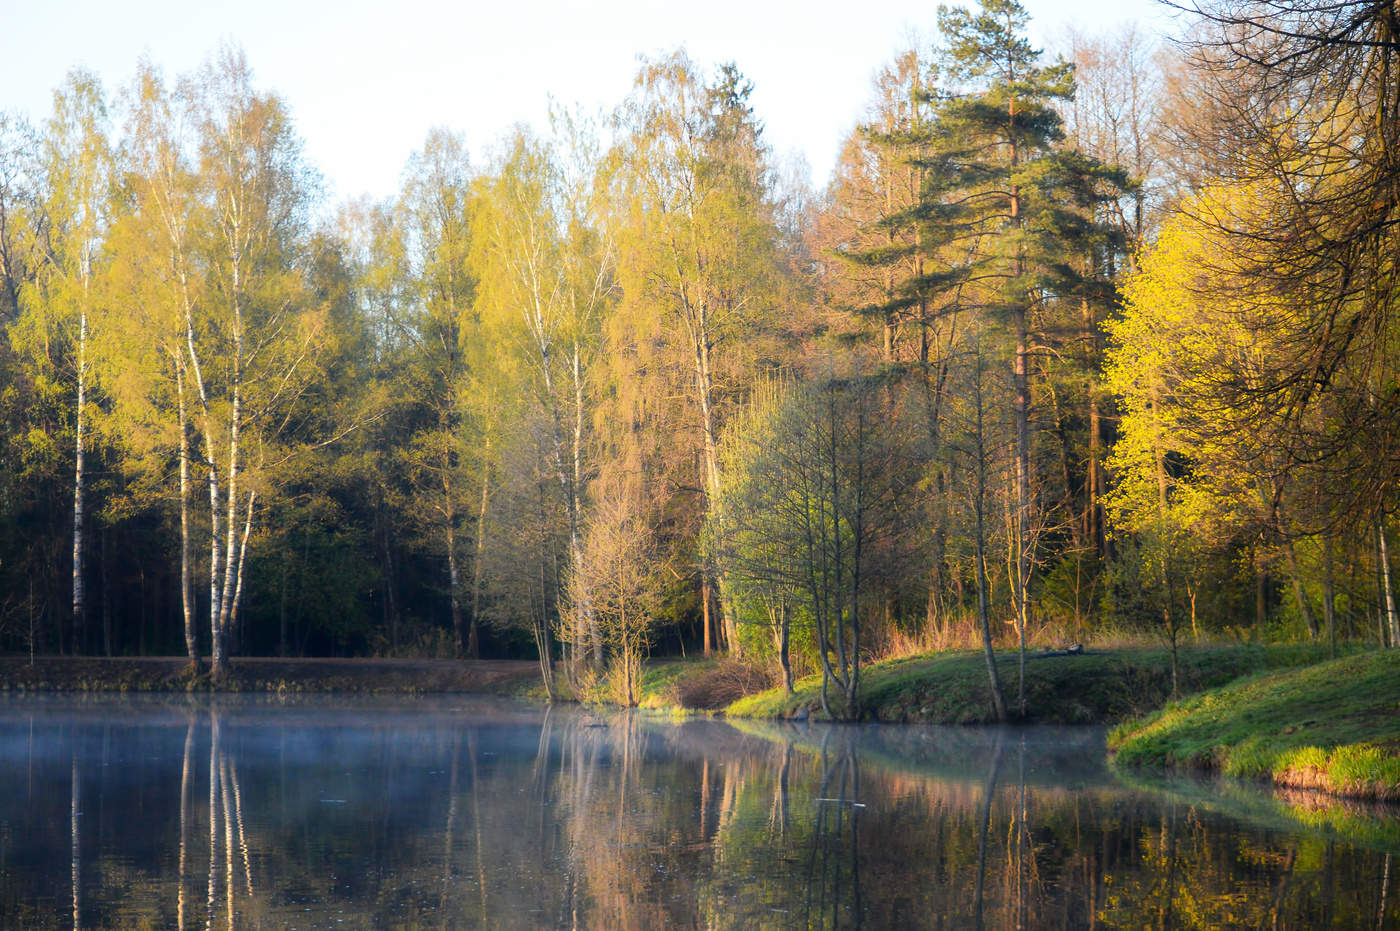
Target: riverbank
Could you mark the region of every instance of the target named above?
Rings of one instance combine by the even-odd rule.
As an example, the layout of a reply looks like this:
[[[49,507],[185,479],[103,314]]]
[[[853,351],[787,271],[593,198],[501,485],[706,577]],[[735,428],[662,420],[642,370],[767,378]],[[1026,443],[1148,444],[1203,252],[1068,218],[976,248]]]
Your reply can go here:
[[[231,658],[227,677],[216,686],[210,680],[207,661],[193,674],[186,658],[0,657],[0,691],[101,692],[105,691],[164,692],[199,691],[373,694],[506,693],[544,702],[534,661],[356,658]],[[1170,656],[1162,649],[1129,648],[1027,656],[1025,724],[1114,724],[1160,709],[1172,696]],[[995,724],[982,653],[962,651],[901,658],[862,666],[862,720],[898,723]],[[647,665],[639,682],[639,705],[663,713],[718,713],[736,718],[821,718],[819,675],[800,679],[792,696],[777,688],[744,696],[758,686],[753,669],[726,659],[658,660]],[[1178,670],[1180,693],[1190,694],[1262,672],[1313,665],[1325,659],[1325,650],[1316,647],[1237,645],[1181,651]],[[1010,652],[998,656],[998,666],[1008,710],[1017,711],[1017,656]],[[602,687],[595,699],[607,703]]]
[[[27,692],[179,692],[198,691],[307,693],[388,694],[461,693],[514,694],[529,687],[539,679],[538,664],[533,661],[487,660],[278,658],[232,658],[227,676],[215,688],[209,677],[207,658],[196,673],[185,657],[34,657],[0,657],[0,691]]]
[[[1040,724],[1112,724],[1158,709],[1172,697],[1171,659],[1165,649],[1130,648],[1107,650],[1089,649],[1081,653],[1027,654],[1025,683],[1026,711],[1020,722]],[[862,720],[939,724],[996,724],[984,656],[975,650],[902,658],[861,667]],[[1178,663],[1179,694],[1190,694],[1264,671],[1305,666],[1326,658],[1322,647],[1237,645],[1181,650]],[[738,700],[723,710],[730,717],[785,718],[821,716],[819,675],[798,681],[794,695],[777,688]],[[998,653],[998,671],[1008,711],[1018,719],[1018,661],[1015,653]]]
[[[1368,652],[1306,667],[1257,676],[1194,696],[1117,727],[1108,739],[1115,766],[1132,769],[1212,771],[1233,777],[1266,781],[1283,788],[1319,790],[1342,797],[1400,800],[1400,650]]]

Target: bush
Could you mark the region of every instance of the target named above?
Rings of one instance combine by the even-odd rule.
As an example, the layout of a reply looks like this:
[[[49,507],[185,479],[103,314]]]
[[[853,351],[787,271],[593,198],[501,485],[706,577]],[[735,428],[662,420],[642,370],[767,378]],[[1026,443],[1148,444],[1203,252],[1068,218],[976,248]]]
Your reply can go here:
[[[692,709],[715,709],[724,708],[743,697],[763,691],[773,686],[772,678],[766,669],[737,660],[724,660],[704,672],[680,681],[677,686],[677,699],[682,707]]]

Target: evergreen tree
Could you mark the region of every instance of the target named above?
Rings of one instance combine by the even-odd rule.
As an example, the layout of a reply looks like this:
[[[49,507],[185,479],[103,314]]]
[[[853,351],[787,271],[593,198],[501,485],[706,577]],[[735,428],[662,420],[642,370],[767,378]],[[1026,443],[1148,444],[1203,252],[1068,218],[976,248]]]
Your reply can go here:
[[[978,11],[940,7],[939,22],[944,41],[939,68],[946,85],[937,92],[923,165],[924,186],[916,212],[923,228],[924,246],[937,259],[923,277],[908,282],[907,291],[952,301],[951,310],[975,310],[986,325],[1008,333],[1013,361],[1013,601],[1022,661],[1032,614],[1032,578],[1045,514],[1035,499],[1039,478],[1034,471],[1032,374],[1037,355],[1033,340],[1042,343],[1053,334],[1055,314],[1071,299],[1101,291],[1117,241],[1093,214],[1097,202],[1115,196],[1126,180],[1120,171],[1063,147],[1062,120],[1056,107],[1074,95],[1072,68],[1062,60],[1046,65],[1024,34],[1029,16],[1015,0],[985,0]],[[1019,710],[1026,712],[1022,681]]]

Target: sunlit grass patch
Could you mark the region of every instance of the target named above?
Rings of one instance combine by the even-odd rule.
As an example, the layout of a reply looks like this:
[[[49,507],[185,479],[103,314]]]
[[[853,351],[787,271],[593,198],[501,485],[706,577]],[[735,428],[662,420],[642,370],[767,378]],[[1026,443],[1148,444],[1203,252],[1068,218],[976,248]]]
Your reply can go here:
[[[1251,678],[1195,697],[1160,712],[1120,726],[1111,733],[1109,742],[1119,766],[1214,769],[1232,777],[1270,780],[1276,784],[1359,797],[1400,799],[1400,651],[1377,651],[1303,668]]]

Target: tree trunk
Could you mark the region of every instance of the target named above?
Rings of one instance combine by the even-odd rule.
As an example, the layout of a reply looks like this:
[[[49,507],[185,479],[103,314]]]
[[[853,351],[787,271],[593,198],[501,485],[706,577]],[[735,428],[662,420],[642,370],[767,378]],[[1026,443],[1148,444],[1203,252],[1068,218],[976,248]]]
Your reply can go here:
[[[1388,554],[1388,546],[1383,517],[1377,521],[1378,550],[1381,566],[1385,604],[1385,615],[1391,648],[1400,647],[1400,617],[1397,612]]]
[[[489,466],[485,466],[483,470],[479,512],[476,529],[476,544],[473,562],[473,572],[470,627],[468,632],[467,655],[473,659],[479,658],[479,637],[481,602],[481,594],[483,574],[482,567],[484,555],[489,495]]]
[[[226,550],[223,563],[222,595],[219,609],[221,634],[227,640],[231,623],[235,586],[233,582],[239,565],[238,552],[238,486],[241,446],[241,419],[242,409],[241,390],[235,386],[233,412],[229,433],[228,479],[225,490],[227,513],[224,529]]]
[[[249,493],[243,529],[234,572],[233,590],[234,592],[227,621],[228,632],[233,636],[235,647],[238,643],[238,615],[242,592],[248,540],[250,535],[256,497],[256,490]]]
[[[1095,554],[1102,560],[1106,555],[1104,525],[1101,500],[1103,495],[1101,415],[1095,379],[1091,376],[1086,387],[1088,412],[1088,440],[1089,444],[1087,468],[1086,537]],[[1086,333],[1086,343],[1090,347],[1091,357],[1090,371],[1097,371],[1101,354],[1099,346],[1100,337],[1098,325],[1092,306],[1085,299],[1081,304]]]
[[[1318,629],[1308,601],[1302,580],[1295,548],[1293,541],[1289,539],[1285,541],[1285,553],[1292,582],[1292,586],[1300,615],[1305,625],[1310,641],[1316,641],[1318,637]]]
[[[778,649],[780,665],[783,673],[785,692],[790,695],[795,694],[794,681],[790,656],[790,607],[787,599],[783,597],[779,612],[779,636]]]
[[[707,511],[712,508],[720,493],[720,480],[717,449],[717,430],[713,408],[713,383],[710,359],[710,341],[713,337],[708,324],[708,313],[702,307],[697,314],[698,321],[693,330],[694,352],[697,398],[703,437],[704,478]],[[719,617],[727,650],[736,657],[742,654],[732,607],[727,604],[723,578],[715,578],[718,585]]]
[[[570,569],[578,603],[571,608],[582,616],[595,666],[601,666],[603,658],[603,643],[583,566],[580,491],[582,446],[582,377],[577,344],[574,348],[571,370],[574,376],[574,439],[570,466],[565,461],[563,423],[552,371],[552,337],[546,329],[538,297],[534,316],[527,314],[527,324],[535,340],[544,390],[543,402],[550,415],[551,427],[551,451],[556,477],[565,499],[569,530]]]
[[[979,622],[993,705],[998,722],[1006,722],[1007,715],[996,662],[989,616],[989,598],[985,556],[985,516],[986,460],[982,382],[982,358],[978,339],[975,366],[976,436],[976,494],[975,503],[976,533],[975,537],[976,583]]]
[[[72,624],[72,651],[75,656],[83,651],[84,620],[86,596],[84,582],[85,464],[86,392],[86,352],[88,329],[86,309],[80,313],[77,377],[77,395],[75,413],[75,472],[73,526]]]
[[[1018,634],[1019,664],[1018,703],[1019,715],[1024,718],[1026,711],[1025,682],[1025,656],[1028,627],[1031,619],[1030,578],[1032,565],[1030,505],[1029,358],[1027,309],[1019,304],[1014,315],[1015,338],[1014,385],[1015,400],[1014,419],[1015,441],[1015,498],[1016,516],[1015,529],[1016,575],[1013,592],[1015,599]]]
[[[113,654],[111,612],[111,590],[109,560],[108,530],[105,526],[99,531],[100,543],[100,576],[101,598],[100,612],[102,621],[103,655],[110,658]]]
[[[188,364],[188,373],[193,379],[200,407],[201,421],[201,439],[204,450],[210,506],[210,532],[209,599],[211,676],[217,680],[224,674],[224,650],[221,621],[218,608],[220,601],[220,566],[219,553],[221,492],[214,440],[215,432],[208,389],[202,376],[202,368],[194,337],[193,302],[189,293],[188,278],[182,264],[181,269],[182,304],[184,328],[184,350]]]
[[[460,576],[456,553],[455,513],[451,499],[451,490],[449,482],[446,489],[446,502],[444,513],[446,550],[449,580],[449,609],[456,650],[456,654],[459,658],[463,655],[465,644],[464,620],[459,596],[460,588]]]
[[[710,580],[708,576],[702,573],[701,584],[701,597],[703,637],[703,655],[708,658],[712,655],[712,634],[713,620],[711,614],[711,607]]]
[[[210,601],[211,675],[216,680],[223,676],[225,668],[223,633],[219,611],[221,578],[219,537],[221,532],[220,515],[220,491],[217,468],[211,457],[208,476],[210,504]]]
[[[1337,643],[1336,632],[1334,566],[1333,540],[1330,534],[1323,534],[1323,608],[1325,625],[1329,644],[1329,657],[1335,660]]]
[[[985,534],[983,509],[979,503],[976,515],[976,582],[979,624],[993,705],[998,722],[1006,722],[1007,715],[997,668],[989,616],[988,591],[985,557]],[[1022,665],[1022,678],[1025,669]]]
[[[179,463],[180,556],[180,587],[182,616],[186,651],[192,669],[198,669],[199,656],[195,626],[192,580],[192,563],[190,517],[190,459],[188,414],[186,402],[184,374],[177,361],[176,372],[178,407]]]

